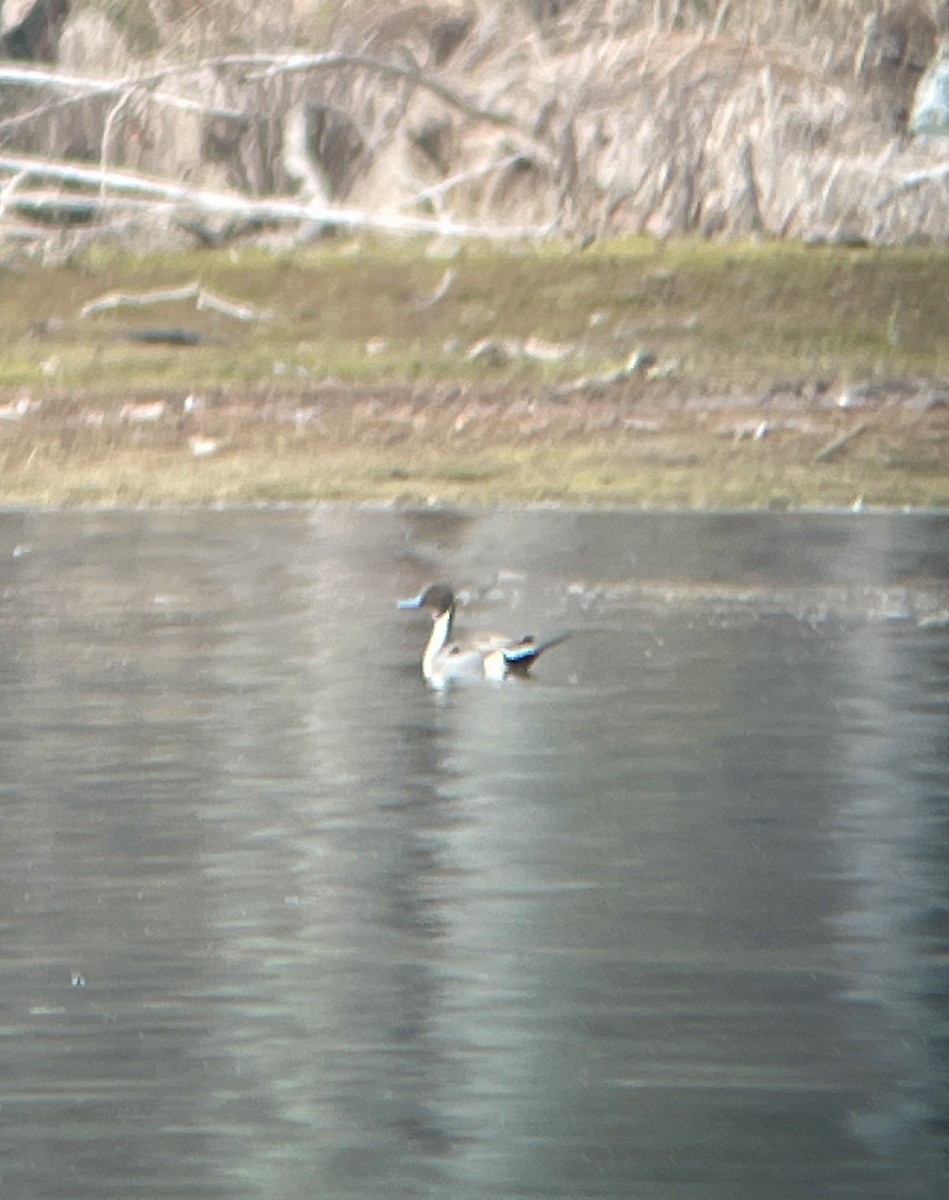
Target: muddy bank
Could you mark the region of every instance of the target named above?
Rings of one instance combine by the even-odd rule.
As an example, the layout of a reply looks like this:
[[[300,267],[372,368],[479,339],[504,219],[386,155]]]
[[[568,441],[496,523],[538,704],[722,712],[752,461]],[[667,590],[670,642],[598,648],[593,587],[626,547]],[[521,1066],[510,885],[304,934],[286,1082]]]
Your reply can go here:
[[[670,387],[648,395],[637,385],[615,385],[596,396],[555,397],[546,388],[392,384],[318,387],[297,393],[222,392],[213,397],[160,397],[152,393],[94,408],[97,398],[81,394],[58,396],[2,424],[4,503],[101,504],[348,501],[465,503],[542,502],[686,506],[949,506],[949,406],[929,393],[900,389],[854,398],[851,408],[781,390],[765,398],[683,394]]]

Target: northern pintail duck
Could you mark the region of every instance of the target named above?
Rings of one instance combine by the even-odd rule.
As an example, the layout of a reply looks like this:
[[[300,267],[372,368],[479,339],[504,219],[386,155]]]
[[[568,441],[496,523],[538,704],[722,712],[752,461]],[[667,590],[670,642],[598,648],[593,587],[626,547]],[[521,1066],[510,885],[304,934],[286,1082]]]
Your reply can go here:
[[[422,671],[426,680],[435,688],[442,688],[452,681],[488,681],[499,682],[512,673],[525,675],[543,651],[565,640],[570,635],[567,630],[539,639],[530,635],[511,640],[500,634],[480,635],[466,642],[452,640],[456,603],[452,589],[447,584],[432,584],[415,597],[397,602],[400,609],[429,609],[434,623],[422,657]]]

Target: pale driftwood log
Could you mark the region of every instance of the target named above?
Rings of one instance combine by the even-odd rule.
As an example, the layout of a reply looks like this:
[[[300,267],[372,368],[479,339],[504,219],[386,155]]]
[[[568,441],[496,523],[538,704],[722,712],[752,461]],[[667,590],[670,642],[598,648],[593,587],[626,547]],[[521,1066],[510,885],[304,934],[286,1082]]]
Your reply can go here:
[[[84,305],[79,314],[80,318],[120,307],[142,306],[194,299],[198,310],[211,310],[241,321],[247,321],[268,318],[271,314],[221,298],[208,291],[196,281],[177,288],[138,293],[108,293]]]
[[[204,189],[191,189],[172,182],[151,178],[127,171],[104,170],[65,162],[50,162],[23,156],[0,155],[0,172],[50,179],[97,189],[97,195],[63,197],[51,194],[33,201],[35,207],[54,207],[72,203],[107,214],[113,203],[109,191],[153,197],[155,212],[189,210],[278,224],[304,222],[330,226],[402,234],[432,234],[462,238],[482,238],[494,240],[529,240],[549,236],[553,226],[513,226],[457,222],[445,217],[428,218],[409,216],[393,212],[373,212],[352,208],[342,208],[317,202],[305,203],[274,197],[253,200],[236,194]]]

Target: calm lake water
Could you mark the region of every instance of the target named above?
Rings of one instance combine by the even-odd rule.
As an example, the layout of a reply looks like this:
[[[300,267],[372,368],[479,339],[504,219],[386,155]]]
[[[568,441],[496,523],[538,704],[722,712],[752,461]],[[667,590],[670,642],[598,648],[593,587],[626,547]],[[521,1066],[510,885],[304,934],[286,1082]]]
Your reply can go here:
[[[949,524],[947,516],[379,512],[332,510],[0,514],[0,829],[0,1189],[10,1200],[300,1200],[628,1200],[946,1200],[949,1183]],[[443,577],[470,593],[459,624],[524,633],[571,627],[575,636],[541,660],[534,681],[432,694],[418,673],[425,617],[395,610],[395,600]]]

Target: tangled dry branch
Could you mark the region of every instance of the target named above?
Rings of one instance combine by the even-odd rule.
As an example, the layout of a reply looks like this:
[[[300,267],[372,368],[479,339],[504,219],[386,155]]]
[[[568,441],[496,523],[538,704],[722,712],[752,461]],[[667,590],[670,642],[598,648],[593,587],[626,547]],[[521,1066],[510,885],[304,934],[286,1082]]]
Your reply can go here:
[[[578,4],[572,11],[589,25],[583,37],[547,39],[526,28],[515,38],[481,14],[445,60],[419,54],[409,38],[384,44],[371,30],[320,53],[241,53],[153,65],[114,77],[7,64],[0,66],[0,205],[4,220],[63,221],[96,229],[133,226],[147,213],[151,228],[184,228],[206,239],[278,225],[311,237],[315,229],[348,228],[490,237],[595,236],[623,233],[856,237],[880,241],[949,236],[949,206],[943,202],[944,169],[937,146],[907,138],[875,110],[877,99],[855,75],[852,57],[822,65],[788,45],[765,47],[723,33],[742,7],[725,0],[700,33],[669,32],[666,17],[644,30],[595,25],[596,4]],[[862,73],[870,59],[868,30],[859,53]]]

